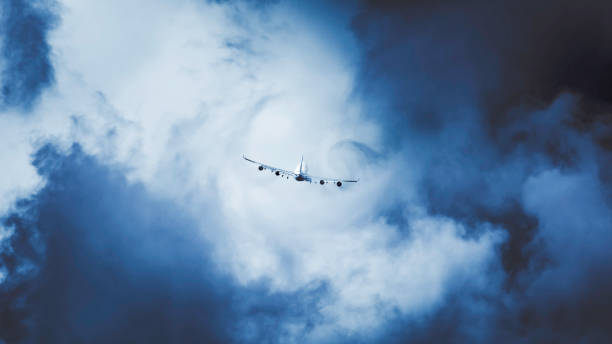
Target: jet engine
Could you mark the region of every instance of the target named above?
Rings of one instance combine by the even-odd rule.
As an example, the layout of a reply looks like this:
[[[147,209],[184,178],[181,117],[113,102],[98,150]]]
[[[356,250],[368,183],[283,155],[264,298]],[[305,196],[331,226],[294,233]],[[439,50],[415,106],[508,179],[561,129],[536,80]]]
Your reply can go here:
[[[264,167],[263,166],[259,166],[258,169],[259,171],[263,171],[264,169]]]
[[[339,187],[343,186],[342,185],[342,182],[339,181],[335,184]]]
[[[320,184],[323,185],[325,184],[325,181],[324,180],[320,180]]]

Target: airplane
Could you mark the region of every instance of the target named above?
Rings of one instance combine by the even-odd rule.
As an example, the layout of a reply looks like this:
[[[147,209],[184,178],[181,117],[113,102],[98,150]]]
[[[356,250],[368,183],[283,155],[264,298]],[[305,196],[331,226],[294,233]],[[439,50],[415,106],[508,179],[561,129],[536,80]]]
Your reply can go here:
[[[300,182],[305,181],[310,183],[318,181],[321,186],[327,183],[335,183],[339,188],[345,183],[355,183],[359,181],[359,179],[346,179],[324,178],[311,176],[307,174],[307,168],[302,155],[301,161],[293,172],[273,167],[250,159],[243,155],[243,159],[258,165],[258,170],[260,171],[269,170],[277,176],[279,176],[287,178],[291,177]]]

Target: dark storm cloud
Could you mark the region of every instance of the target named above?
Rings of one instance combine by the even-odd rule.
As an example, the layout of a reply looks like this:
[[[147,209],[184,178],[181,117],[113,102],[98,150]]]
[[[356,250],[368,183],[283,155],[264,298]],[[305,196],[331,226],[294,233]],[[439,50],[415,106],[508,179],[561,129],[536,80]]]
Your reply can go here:
[[[369,100],[368,113],[384,124],[390,149],[407,149],[416,157],[423,174],[419,188],[430,211],[470,224],[491,223],[504,228],[510,236],[501,250],[505,279],[500,297],[510,302],[489,301],[484,307],[473,307],[474,302],[450,301],[431,320],[416,324],[402,322],[401,340],[432,342],[490,341],[466,330],[471,325],[496,339],[543,341],[596,341],[612,337],[607,321],[612,315],[608,308],[596,306],[596,299],[611,299],[610,278],[612,253],[595,249],[600,241],[610,245],[609,228],[593,231],[592,217],[609,226],[610,203],[612,114],[612,3],[608,1],[407,1],[401,2],[373,1],[364,4],[352,25],[363,51],[356,93]],[[540,187],[538,194],[531,194],[540,174],[551,169],[563,176],[582,176],[573,181],[578,185],[568,194],[547,193],[542,190],[556,190],[564,177]],[[575,275],[571,262],[564,258],[571,247],[577,247],[586,258],[581,260],[585,274]],[[551,227],[549,212],[533,211],[534,204],[558,204],[552,212],[562,221]],[[569,283],[567,289],[548,298],[543,297],[551,287],[565,282],[567,278],[577,278],[582,283]],[[574,199],[581,189],[585,206],[574,207],[559,203],[559,199]],[[566,249],[557,249],[559,236],[590,232],[589,238],[578,235],[562,243]],[[476,319],[476,325],[462,322],[456,318]],[[467,293],[456,297],[477,300]]]
[[[13,106],[20,107],[26,110],[30,109],[43,90],[54,82],[54,70],[49,56],[51,49],[47,40],[49,30],[53,28],[57,20],[55,12],[56,3],[52,0],[31,1],[25,0],[2,0],[1,6],[0,31],[2,38],[2,59],[1,63],[2,69],[1,101],[4,106]]]
[[[362,79],[368,82],[358,85],[363,92],[378,94],[389,100],[390,112],[401,115],[401,120],[392,115],[390,120],[417,128],[420,133],[438,132],[459,117],[462,121],[477,119],[490,140],[495,141],[500,133],[509,125],[526,120],[526,111],[516,111],[516,107],[546,108],[562,90],[580,95],[580,107],[588,106],[591,111],[574,110],[577,115],[576,122],[587,126],[609,124],[609,105],[612,101],[612,49],[608,43],[612,37],[612,30],[609,19],[612,14],[612,5],[606,1],[469,1],[465,2],[445,1],[417,1],[397,2],[370,2],[361,13],[354,18],[353,26],[366,50]],[[495,142],[502,148],[511,149],[522,143],[522,138],[519,134],[513,141]],[[473,111],[464,111],[466,107]]]
[[[121,171],[102,165],[75,145],[67,154],[48,144],[35,153],[34,165],[47,182],[46,186],[31,198],[19,201],[13,212],[4,217],[2,225],[15,233],[3,243],[0,253],[0,265],[5,273],[4,282],[0,286],[0,338],[10,343],[23,342],[65,343],[72,342],[224,343],[229,342],[275,342],[287,337],[297,338],[309,332],[319,320],[318,310],[327,292],[327,283],[315,283],[294,293],[271,293],[265,282],[248,287],[240,287],[229,277],[218,270],[211,261],[209,247],[198,233],[201,229],[173,204],[150,196],[141,184],[128,184]],[[291,325],[295,332],[289,333],[285,325]]]

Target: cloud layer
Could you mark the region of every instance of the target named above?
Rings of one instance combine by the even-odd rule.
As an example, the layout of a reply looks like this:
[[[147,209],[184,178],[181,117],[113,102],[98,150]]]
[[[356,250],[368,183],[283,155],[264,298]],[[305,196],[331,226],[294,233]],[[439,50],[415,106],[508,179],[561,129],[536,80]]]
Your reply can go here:
[[[44,89],[52,84],[54,80],[54,69],[51,62],[50,49],[47,39],[48,31],[55,26],[57,20],[55,2],[51,0],[47,1],[36,1],[32,2],[19,0],[8,0],[2,2],[1,28],[2,37],[1,43],[2,59],[1,69],[2,75],[2,87],[0,101],[3,107],[19,107],[27,112]]]
[[[592,279],[611,268],[600,254],[599,243],[609,244],[609,229],[610,197],[609,106],[609,49],[605,43],[612,33],[606,17],[612,9],[607,2],[594,1],[583,4],[568,2],[472,2],[461,4],[443,1],[426,2],[414,1],[399,4],[388,2],[365,4],[352,24],[365,52],[357,94],[372,98],[370,113],[383,118],[389,143],[419,155],[424,177],[417,183],[429,210],[464,223],[488,222],[503,227],[509,238],[500,250],[505,282],[495,299],[478,307],[464,300],[450,303],[427,326],[404,330],[403,339],[438,341],[452,337],[454,341],[577,341],[598,342],[610,337],[604,309],[594,306],[594,300],[608,299],[599,290],[607,281]],[[456,317],[485,321],[471,330]],[[446,333],[435,332],[440,328],[448,329]],[[590,272],[573,276],[578,270]]]
[[[609,337],[610,246],[611,242],[609,114],[608,42],[612,29],[605,19],[612,10],[607,3],[594,1],[582,7],[570,2],[422,2],[341,4],[282,2],[133,1],[3,2],[4,13],[16,11],[21,15],[3,16],[2,41],[3,93],[0,199],[2,215],[0,262],[0,339],[10,342],[133,341],[164,342],[511,342],[606,341]],[[297,183],[260,172],[239,158],[242,154],[290,170],[303,153],[313,174],[361,178],[359,183],[342,188]]]

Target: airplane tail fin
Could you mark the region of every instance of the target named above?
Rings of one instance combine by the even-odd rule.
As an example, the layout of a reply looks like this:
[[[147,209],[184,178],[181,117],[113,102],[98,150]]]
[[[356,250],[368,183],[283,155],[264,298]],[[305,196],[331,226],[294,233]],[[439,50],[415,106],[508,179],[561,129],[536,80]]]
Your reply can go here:
[[[296,167],[294,173],[297,174],[301,174],[306,171],[303,171],[303,154],[300,161],[300,162]]]

